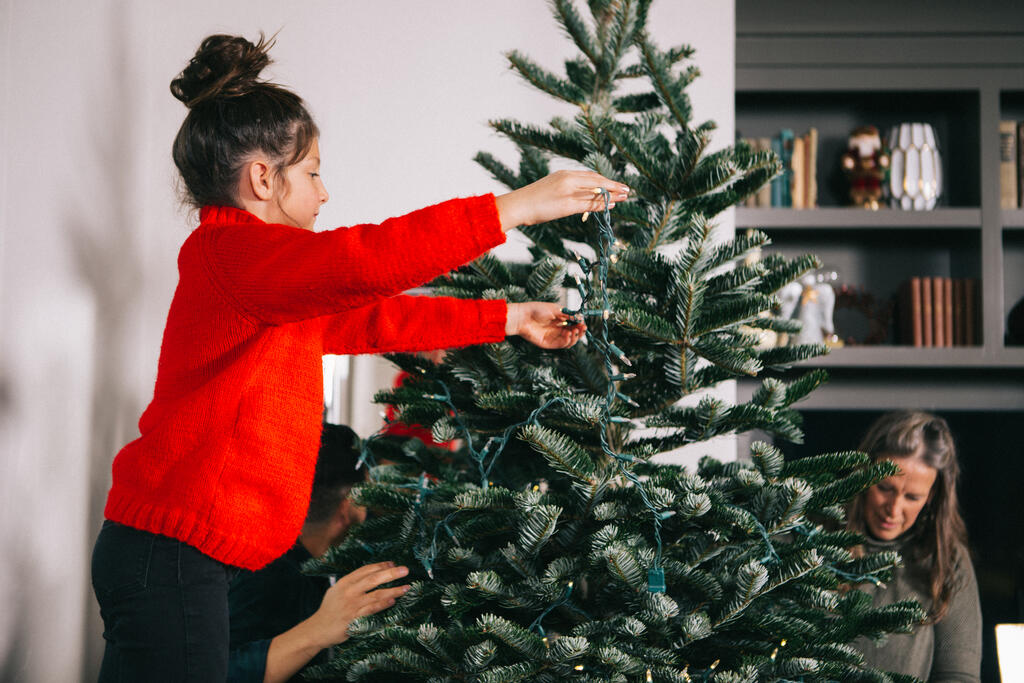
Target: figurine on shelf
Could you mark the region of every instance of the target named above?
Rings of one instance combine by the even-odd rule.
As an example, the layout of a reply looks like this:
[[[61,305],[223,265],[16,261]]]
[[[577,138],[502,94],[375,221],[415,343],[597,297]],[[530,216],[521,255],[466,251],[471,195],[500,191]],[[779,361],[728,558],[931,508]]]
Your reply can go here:
[[[839,278],[835,272],[814,274],[810,273],[782,288],[779,293],[781,302],[779,316],[786,319],[797,318],[802,324],[801,331],[794,337],[780,337],[779,345],[818,344],[825,344],[832,347],[842,346],[835,333],[833,318],[835,303],[835,294],[831,282]]]
[[[882,142],[878,129],[874,126],[867,125],[854,129],[849,136],[847,151],[841,157],[843,169],[849,179],[851,200],[854,205],[873,210],[878,210],[890,164],[890,157]]]

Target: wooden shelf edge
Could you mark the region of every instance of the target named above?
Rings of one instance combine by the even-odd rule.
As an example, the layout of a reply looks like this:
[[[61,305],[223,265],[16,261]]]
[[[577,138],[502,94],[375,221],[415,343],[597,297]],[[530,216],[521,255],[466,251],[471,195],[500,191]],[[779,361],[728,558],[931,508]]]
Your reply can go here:
[[[1024,369],[1024,347],[1014,348],[989,349],[981,347],[920,348],[901,346],[874,346],[870,347],[846,347],[835,349],[828,355],[808,360],[798,364],[802,367],[899,368],[1000,369]]]
[[[906,211],[891,209],[870,210],[837,207],[808,209],[760,208],[737,207],[736,224],[738,228],[782,228],[805,229],[850,228],[965,229],[979,229],[981,225],[981,210],[977,208],[942,208],[929,211]],[[1022,211],[1021,223],[1024,227],[1024,211]]]

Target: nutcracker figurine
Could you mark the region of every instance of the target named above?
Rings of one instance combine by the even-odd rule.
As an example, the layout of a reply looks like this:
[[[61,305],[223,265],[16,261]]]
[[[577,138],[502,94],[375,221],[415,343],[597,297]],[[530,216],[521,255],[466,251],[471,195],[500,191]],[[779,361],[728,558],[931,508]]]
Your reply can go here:
[[[852,131],[849,138],[847,151],[842,155],[842,167],[850,181],[850,198],[854,205],[874,210],[878,209],[888,173],[890,161],[889,154],[884,147],[877,128],[873,126],[861,126]]]

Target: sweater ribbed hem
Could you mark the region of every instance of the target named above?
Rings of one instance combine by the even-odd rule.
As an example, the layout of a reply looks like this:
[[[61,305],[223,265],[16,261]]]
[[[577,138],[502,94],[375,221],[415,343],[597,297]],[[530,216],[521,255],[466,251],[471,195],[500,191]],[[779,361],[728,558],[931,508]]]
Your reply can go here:
[[[265,529],[249,528],[247,534],[230,534],[206,525],[193,515],[181,509],[160,508],[140,501],[115,490],[110,491],[104,513],[105,519],[137,529],[174,538],[190,545],[212,558],[225,564],[250,570],[259,570],[288,551],[301,531],[301,527],[296,529],[293,538],[275,544],[272,539],[267,539]]]

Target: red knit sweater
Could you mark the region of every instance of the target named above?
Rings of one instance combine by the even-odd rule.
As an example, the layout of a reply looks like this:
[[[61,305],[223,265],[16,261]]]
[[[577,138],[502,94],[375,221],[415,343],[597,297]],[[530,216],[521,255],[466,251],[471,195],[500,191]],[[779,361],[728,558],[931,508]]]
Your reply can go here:
[[[267,224],[245,211],[222,207],[204,207],[200,226],[186,239],[178,257],[179,279],[164,332],[153,400],[140,418],[140,437],[124,447],[115,459],[105,515],[110,520],[182,540],[223,563],[257,570],[288,550],[298,536],[306,514],[317,455],[323,406],[321,355],[423,350],[499,341],[504,338],[505,302],[398,295],[470,260],[504,240],[492,195],[460,200],[453,200],[382,223],[316,233],[283,225]]]

